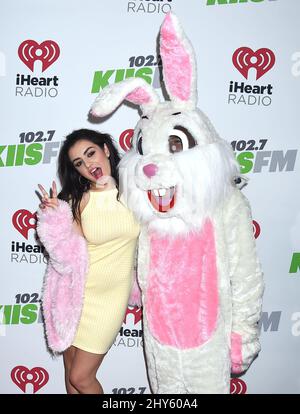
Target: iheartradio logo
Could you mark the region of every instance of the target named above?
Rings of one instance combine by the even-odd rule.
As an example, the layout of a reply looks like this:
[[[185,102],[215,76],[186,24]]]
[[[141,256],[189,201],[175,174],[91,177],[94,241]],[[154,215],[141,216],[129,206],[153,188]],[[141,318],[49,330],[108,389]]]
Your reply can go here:
[[[47,371],[43,368],[39,367],[35,367],[30,370],[24,366],[16,366],[11,372],[11,378],[14,383],[21,389],[23,393],[26,393],[26,384],[32,384],[33,388],[33,393],[35,393],[44,386],[46,385],[49,379],[49,375]]]
[[[57,60],[60,54],[60,49],[58,45],[55,41],[51,40],[47,40],[39,44],[33,40],[24,40],[20,45],[18,49],[18,53],[19,57],[24,64],[33,72],[34,70],[34,65],[35,61],[40,60],[42,63],[42,73]]]
[[[242,379],[238,378],[232,378],[230,384],[230,394],[245,394],[247,390],[247,386],[245,382]]]
[[[259,223],[257,221],[253,220],[252,222],[253,228],[253,233],[256,240],[259,236],[261,232],[261,229]]]
[[[13,225],[16,229],[24,238],[28,239],[28,233],[30,229],[34,229],[36,228],[36,224],[37,218],[36,213],[32,213],[29,211],[24,209],[20,209],[13,214],[12,221]],[[33,222],[30,221],[32,220]]]
[[[266,73],[274,66],[275,62],[275,55],[270,49],[264,48],[259,49],[255,52],[251,49],[247,47],[241,47],[235,51],[232,57],[232,61],[236,69],[242,74],[244,78],[248,79],[248,72],[250,68],[256,68],[256,81],[260,78]]]
[[[134,324],[136,325],[141,320],[142,316],[142,309],[136,306],[134,307],[130,307],[132,308],[131,310],[128,306],[127,308],[123,322],[124,323],[126,323],[128,314],[132,314],[134,317]]]
[[[132,138],[134,134],[134,130],[132,129],[128,129],[124,131],[120,134],[119,141],[120,146],[125,152],[129,151],[132,145]]]

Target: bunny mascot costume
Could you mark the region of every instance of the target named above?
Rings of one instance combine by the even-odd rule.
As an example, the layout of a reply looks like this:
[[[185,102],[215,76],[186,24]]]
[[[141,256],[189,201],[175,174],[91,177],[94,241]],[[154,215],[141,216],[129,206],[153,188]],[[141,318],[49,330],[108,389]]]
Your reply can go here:
[[[170,101],[160,102],[155,90],[141,78],[132,78],[106,87],[95,100],[90,113],[101,118],[111,113],[125,100],[140,106],[141,118],[136,125],[131,150],[123,156],[120,166],[121,190],[129,207],[143,226],[139,243],[138,272],[138,283],[142,292],[144,341],[149,377],[153,393],[230,393],[230,372],[239,373],[246,370],[260,350],[258,324],[261,312],[263,288],[262,274],[257,257],[250,208],[247,201],[233,180],[240,174],[231,146],[219,137],[207,117],[197,108],[196,63],[192,47],[175,16],[170,13],[164,19],[160,32],[160,52],[163,64],[163,78]]]

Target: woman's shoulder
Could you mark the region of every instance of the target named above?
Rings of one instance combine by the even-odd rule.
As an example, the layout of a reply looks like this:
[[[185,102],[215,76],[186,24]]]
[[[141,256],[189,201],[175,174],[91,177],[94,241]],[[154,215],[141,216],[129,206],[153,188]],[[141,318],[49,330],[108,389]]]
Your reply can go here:
[[[83,195],[80,201],[80,214],[81,214],[88,203],[90,196],[90,194],[88,190],[87,192],[83,193]],[[71,197],[67,200],[65,200],[69,205],[71,209],[73,204],[73,200]]]

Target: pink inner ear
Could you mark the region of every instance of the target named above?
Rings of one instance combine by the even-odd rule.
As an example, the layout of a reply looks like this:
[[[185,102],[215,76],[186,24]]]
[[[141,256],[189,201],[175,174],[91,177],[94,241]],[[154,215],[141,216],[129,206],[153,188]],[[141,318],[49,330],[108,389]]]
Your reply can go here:
[[[183,46],[181,40],[176,33],[176,31],[172,22],[170,15],[167,15],[161,29],[161,37],[160,44],[161,42],[160,50],[163,62],[163,66],[164,80],[169,94],[184,101],[188,101],[190,97],[191,91],[192,69],[191,59],[189,54]]]
[[[151,99],[150,95],[141,87],[138,87],[132,92],[126,96],[126,100],[128,100],[134,103],[135,104],[140,104],[138,105],[149,103]]]

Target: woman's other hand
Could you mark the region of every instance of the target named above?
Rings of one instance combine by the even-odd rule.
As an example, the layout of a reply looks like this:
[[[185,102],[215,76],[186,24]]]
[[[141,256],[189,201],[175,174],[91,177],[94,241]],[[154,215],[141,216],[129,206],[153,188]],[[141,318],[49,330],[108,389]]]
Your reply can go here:
[[[55,181],[52,182],[51,193],[51,197],[40,183],[38,186],[42,194],[41,203],[39,206],[41,209],[44,209],[48,207],[53,208],[59,207],[58,206],[57,189]]]

